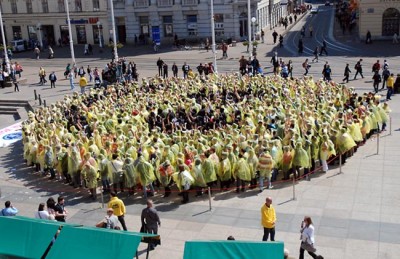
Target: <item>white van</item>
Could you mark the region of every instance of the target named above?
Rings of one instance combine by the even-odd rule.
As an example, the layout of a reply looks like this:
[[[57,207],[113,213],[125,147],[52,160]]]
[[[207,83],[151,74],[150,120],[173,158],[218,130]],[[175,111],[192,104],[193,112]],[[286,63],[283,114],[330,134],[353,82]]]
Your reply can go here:
[[[11,44],[13,52],[19,52],[24,51],[26,50],[25,45],[25,41],[23,40],[15,40],[11,41]]]

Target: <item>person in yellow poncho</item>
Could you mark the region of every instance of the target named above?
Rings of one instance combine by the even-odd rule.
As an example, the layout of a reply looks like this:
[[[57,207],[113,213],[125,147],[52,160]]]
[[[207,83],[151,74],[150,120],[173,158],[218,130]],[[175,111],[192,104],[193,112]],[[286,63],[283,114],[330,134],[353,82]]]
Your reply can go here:
[[[291,150],[290,146],[284,146],[283,149],[282,165],[282,169],[284,176],[283,180],[288,180],[293,170],[292,168],[293,154]]]
[[[134,195],[135,191],[136,181],[137,175],[136,177],[136,172],[134,164],[134,160],[130,157],[129,156],[125,158],[122,170],[124,175],[123,176],[124,186],[128,191],[128,196]]]
[[[231,163],[228,157],[228,153],[226,152],[222,152],[221,155],[221,160],[220,160],[217,173],[218,173],[218,177],[220,181],[221,190],[224,191],[228,190],[230,188],[232,173],[232,168]]]
[[[91,194],[90,198],[91,198],[94,200],[96,200],[97,196],[96,192],[97,186],[97,172],[94,166],[93,167],[89,161],[87,161],[84,165],[82,170],[82,174],[86,175],[86,184]]]
[[[184,169],[186,168],[184,164],[180,164],[178,168],[179,168],[179,172],[177,180],[177,184],[179,188],[182,192],[182,196],[183,198],[182,202],[183,204],[189,202],[189,190],[194,181],[194,180],[190,173],[186,170]]]
[[[204,179],[202,171],[202,163],[200,159],[198,157],[195,161],[193,169],[192,168],[191,173],[194,179],[194,181],[193,185],[195,186],[196,190],[196,197],[198,197],[202,196],[203,192],[202,189],[207,186],[207,185]]]
[[[141,153],[138,153],[138,159],[136,166],[136,170],[139,177],[139,179],[143,189],[143,195],[146,200],[148,195],[147,190],[147,185],[150,189],[150,196],[153,196],[155,191],[154,192],[153,182],[156,178],[154,173],[154,169],[151,163],[147,162],[144,158]]]
[[[159,172],[159,176],[160,176],[159,180],[161,184],[165,189],[164,198],[169,197],[171,193],[172,177],[173,173],[174,175],[174,170],[169,160],[166,160],[165,162],[161,164],[158,170]]]
[[[261,153],[259,158],[258,159],[257,171],[259,172],[259,184],[260,192],[262,192],[264,188],[264,179],[267,179],[267,189],[273,188],[272,187],[271,183],[272,169],[274,165],[274,162],[272,157],[266,148],[263,148],[262,153]]]
[[[210,154],[207,150],[203,156],[202,171],[204,179],[207,184],[208,187],[213,187],[215,183],[217,180],[217,170],[218,172],[217,164],[210,158]]]
[[[342,156],[342,163],[345,163],[347,158],[349,154],[347,153],[350,152],[356,145],[356,144],[350,134],[348,133],[346,128],[341,128],[340,131],[339,136],[336,141],[338,142],[336,144],[338,153]]]
[[[307,152],[303,147],[302,143],[301,142],[297,142],[295,147],[293,161],[292,160],[292,165],[295,169],[299,178],[300,174],[300,168],[303,168],[305,175],[307,171],[308,173],[308,169],[310,166],[310,161],[309,156]]]
[[[102,154],[100,154],[98,158],[99,164],[99,169],[101,181],[102,181],[103,193],[106,193],[111,191],[111,172],[112,174],[111,167],[111,163],[109,159],[106,155]],[[104,153],[106,152],[103,149]]]
[[[327,161],[329,158],[330,157],[336,155],[336,153],[333,142],[329,139],[328,135],[324,134],[322,137],[320,149],[320,156],[322,167],[322,171],[325,173],[329,170]]]
[[[248,163],[244,157],[242,152],[240,152],[238,158],[239,158],[236,163],[234,167],[233,175],[236,180],[236,191],[238,194],[240,190],[241,191],[244,192],[245,190],[246,183],[247,183],[251,180],[251,176],[250,167]]]

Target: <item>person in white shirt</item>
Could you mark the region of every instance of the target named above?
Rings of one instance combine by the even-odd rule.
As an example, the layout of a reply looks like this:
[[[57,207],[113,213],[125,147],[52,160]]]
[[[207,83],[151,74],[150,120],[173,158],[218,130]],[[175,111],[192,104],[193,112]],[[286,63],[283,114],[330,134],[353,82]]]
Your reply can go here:
[[[34,216],[36,219],[40,219],[49,220],[50,218],[50,216],[47,210],[45,210],[45,203],[40,203],[38,209],[39,210],[35,212]]]
[[[322,259],[324,258],[320,255],[315,254],[316,250],[314,247],[315,240],[314,237],[314,227],[310,216],[305,216],[304,220],[301,225],[301,231],[300,229],[301,235],[301,243],[299,259],[304,259],[304,252],[307,251],[312,258],[316,259]]]

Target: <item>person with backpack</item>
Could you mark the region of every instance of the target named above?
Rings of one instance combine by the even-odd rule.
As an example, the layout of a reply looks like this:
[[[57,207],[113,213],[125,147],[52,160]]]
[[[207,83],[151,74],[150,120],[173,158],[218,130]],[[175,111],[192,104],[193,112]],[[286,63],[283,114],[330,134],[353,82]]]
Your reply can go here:
[[[362,63],[363,59],[360,59],[356,64],[354,68],[356,71],[356,73],[354,77],[354,79],[355,81],[357,76],[359,73],[362,77],[363,78],[364,78],[362,72],[362,66],[361,61]]]
[[[390,73],[389,69],[385,68],[384,69],[382,73],[382,86],[381,90],[383,90],[385,87],[385,85],[390,75]]]

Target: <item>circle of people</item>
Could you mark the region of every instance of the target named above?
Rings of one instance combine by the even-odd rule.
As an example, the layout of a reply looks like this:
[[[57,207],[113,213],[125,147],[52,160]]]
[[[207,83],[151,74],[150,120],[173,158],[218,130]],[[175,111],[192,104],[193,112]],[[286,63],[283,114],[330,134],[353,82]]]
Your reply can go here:
[[[101,185],[104,192],[127,191],[131,195],[142,188],[144,197],[154,195],[154,186],[165,189],[164,197],[171,195],[173,185],[177,186],[183,197],[182,203],[189,202],[189,190],[194,190],[197,196],[201,196],[207,187],[228,192],[232,186],[237,192],[245,191],[246,187],[263,189],[272,187],[271,182],[278,180],[278,173],[283,175],[284,180],[313,172],[316,168],[316,163],[322,164],[322,171],[327,173],[330,160],[337,155],[343,156],[344,160],[356,151],[358,144],[364,143],[372,134],[385,129],[390,109],[387,102],[380,102],[380,96],[370,92],[361,95],[344,85],[306,77],[297,79],[283,78],[277,75],[272,77],[231,75],[212,75],[205,79],[194,74],[186,78],[166,78],[156,77],[123,85],[118,84],[100,89],[93,89],[84,94],[66,95],[63,100],[29,113],[29,118],[22,125],[24,152],[24,158],[29,166],[34,166],[38,172],[51,175],[52,179],[64,180],[77,188],[83,186],[89,188],[92,198],[96,199],[96,188]]]

